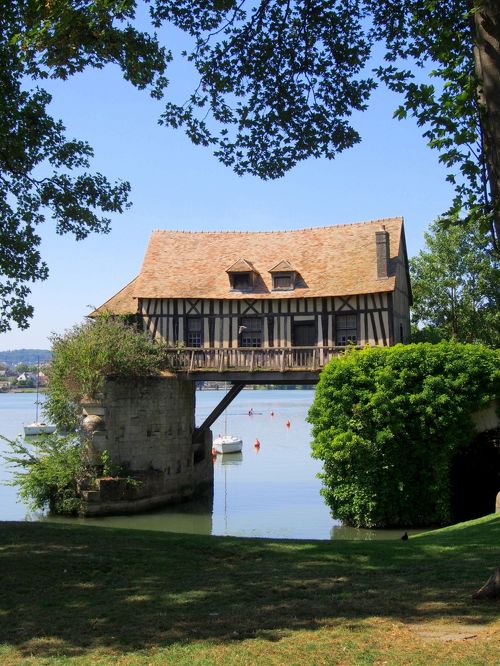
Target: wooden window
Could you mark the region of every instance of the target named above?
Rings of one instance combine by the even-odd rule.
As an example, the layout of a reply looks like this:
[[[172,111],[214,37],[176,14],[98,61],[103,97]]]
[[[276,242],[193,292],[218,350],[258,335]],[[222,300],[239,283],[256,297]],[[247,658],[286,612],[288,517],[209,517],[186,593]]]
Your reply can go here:
[[[186,323],[186,345],[189,347],[201,347],[202,343],[202,321],[201,317],[188,317]]]
[[[232,289],[242,291],[246,291],[252,289],[251,273],[231,273],[231,285]]]
[[[293,281],[293,277],[291,273],[274,273],[273,276],[273,290],[292,290],[294,287]]]
[[[240,319],[240,346],[245,347],[262,347],[262,318],[258,317],[247,317]]]
[[[350,343],[357,344],[357,315],[337,315],[335,319],[336,325],[336,345],[341,346],[345,346]]]

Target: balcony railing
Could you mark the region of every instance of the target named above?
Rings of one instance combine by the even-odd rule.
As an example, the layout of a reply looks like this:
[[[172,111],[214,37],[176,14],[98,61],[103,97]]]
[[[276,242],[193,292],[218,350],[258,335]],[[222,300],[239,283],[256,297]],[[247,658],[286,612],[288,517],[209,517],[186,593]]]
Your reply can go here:
[[[167,350],[166,355],[166,365],[167,369],[178,372],[194,372],[213,371],[217,372],[234,371],[243,372],[270,371],[274,372],[303,371],[315,372],[320,370],[334,357],[345,351],[346,347],[330,346],[317,346],[317,347],[257,348],[183,348]]]

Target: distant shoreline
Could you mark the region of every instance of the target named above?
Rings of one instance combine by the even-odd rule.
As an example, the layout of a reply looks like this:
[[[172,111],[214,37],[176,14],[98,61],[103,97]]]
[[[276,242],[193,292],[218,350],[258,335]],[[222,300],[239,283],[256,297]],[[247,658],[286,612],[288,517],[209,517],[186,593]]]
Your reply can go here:
[[[13,388],[11,389],[4,389],[0,390],[0,394],[15,393],[36,393],[36,388]],[[45,390],[41,389],[39,389],[39,393],[41,394],[45,393]]]

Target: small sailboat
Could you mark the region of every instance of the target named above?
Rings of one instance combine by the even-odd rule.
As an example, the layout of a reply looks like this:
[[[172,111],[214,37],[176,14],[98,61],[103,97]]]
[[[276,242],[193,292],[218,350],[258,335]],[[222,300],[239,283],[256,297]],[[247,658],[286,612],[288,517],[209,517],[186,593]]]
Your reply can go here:
[[[218,437],[213,440],[213,448],[215,452],[221,454],[234,453],[238,453],[242,451],[243,442],[241,438],[237,436],[227,434],[227,409],[225,415],[225,426],[224,435],[218,435]]]
[[[241,438],[237,436],[229,435],[225,434],[224,436],[220,435],[213,440],[213,447],[217,453],[223,454],[226,453],[237,453],[242,451],[243,442]]]
[[[51,425],[39,420],[39,407],[41,403],[39,400],[39,385],[40,363],[38,358],[37,368],[36,385],[36,402],[35,400],[36,410],[35,421],[27,425],[24,425],[24,436],[34,436],[54,433],[56,429],[56,425]]]

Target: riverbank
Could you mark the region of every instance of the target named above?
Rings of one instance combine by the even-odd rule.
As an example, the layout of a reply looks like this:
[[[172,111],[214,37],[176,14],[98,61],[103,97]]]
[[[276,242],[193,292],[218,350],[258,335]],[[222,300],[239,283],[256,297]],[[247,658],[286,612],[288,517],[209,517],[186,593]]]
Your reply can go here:
[[[32,387],[28,388],[18,388],[0,389],[0,393],[7,394],[23,394],[25,393],[36,394],[37,392],[36,388],[30,388]],[[39,394],[44,394],[46,390],[40,389],[39,390]]]
[[[439,664],[495,664],[498,655],[500,626],[498,601],[473,601],[471,597],[499,563],[500,521],[499,514],[411,538],[407,541],[282,541],[209,537],[43,523],[0,523],[0,659],[3,666],[119,664],[125,666],[172,664]]]

